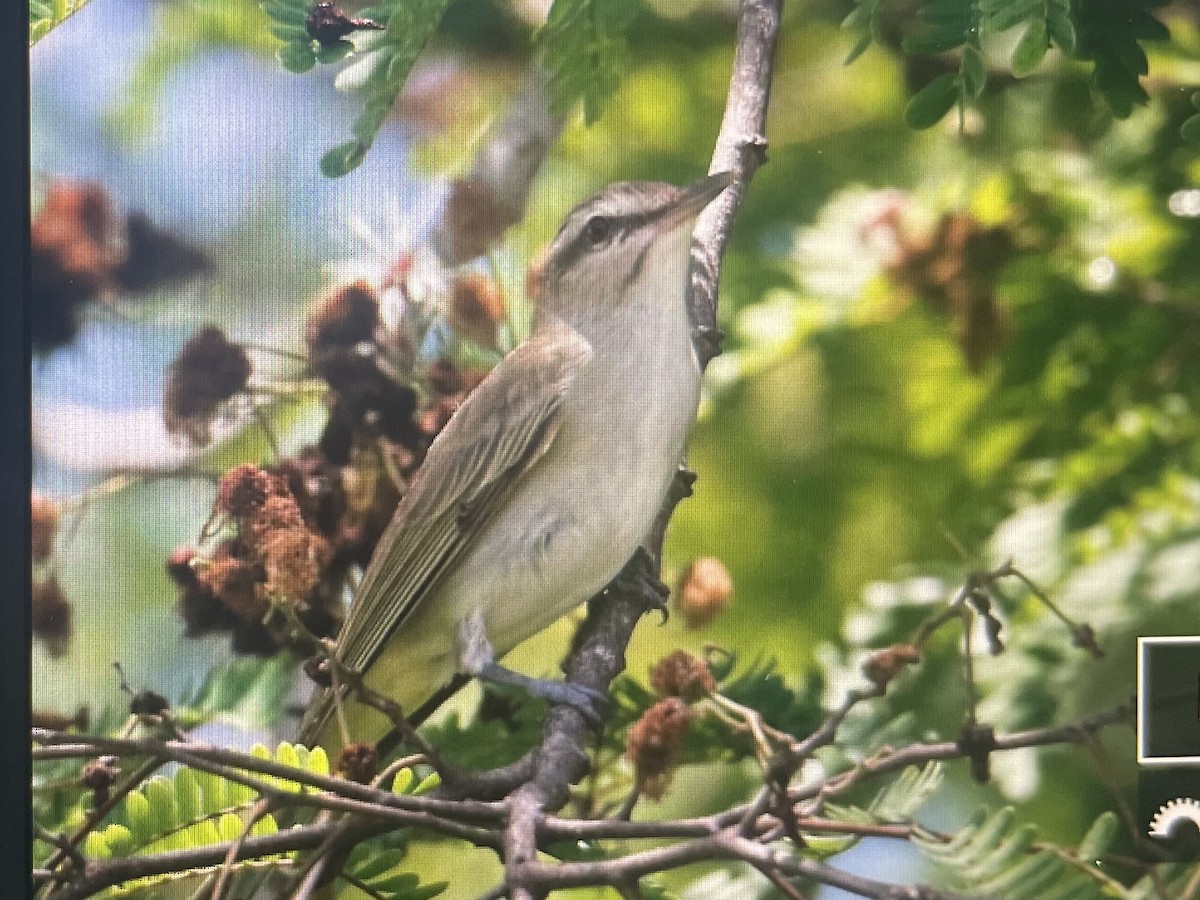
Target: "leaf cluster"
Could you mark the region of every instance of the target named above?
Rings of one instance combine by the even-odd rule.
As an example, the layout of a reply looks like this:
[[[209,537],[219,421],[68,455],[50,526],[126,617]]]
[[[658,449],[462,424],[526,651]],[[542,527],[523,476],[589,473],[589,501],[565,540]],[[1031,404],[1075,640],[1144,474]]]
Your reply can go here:
[[[642,7],[642,0],[555,0],[536,38],[536,47],[541,63],[551,74],[551,87],[554,93],[554,108],[563,113],[581,99],[585,123],[590,125],[599,118],[604,105],[617,88],[625,64],[627,47],[626,35]]]
[[[354,54],[353,62],[341,71],[336,80],[337,87],[358,97],[363,105],[352,126],[353,138],[327,151],[321,158],[321,170],[328,177],[335,178],[347,174],[361,164],[398,97],[424,45],[436,30],[451,0],[391,0],[362,10],[361,17],[384,25],[383,31],[356,32],[353,39],[343,38],[322,44],[317,41],[308,24],[313,7],[304,0],[270,0],[263,7],[271,20],[270,33],[284,44],[276,53],[283,67],[295,73],[306,72],[318,63],[336,63]]]
[[[1050,49],[1090,64],[1093,89],[1103,97],[1116,118],[1127,118],[1136,106],[1146,104],[1149,98],[1140,80],[1149,72],[1144,43],[1170,40],[1169,30],[1151,11],[1166,4],[1167,0],[951,0],[919,0],[914,19],[901,23],[899,49],[907,57],[942,57],[950,69],[932,77],[917,90],[905,108],[905,119],[911,128],[927,128],[937,123],[956,105],[962,107],[981,96],[991,76],[986,61],[1004,33],[1020,28],[1020,37],[1006,45],[1008,75],[1019,80],[1037,71]],[[873,43],[891,44],[888,24],[901,15],[900,5],[886,0],[856,0],[856,7],[845,19],[842,27],[863,32],[849,59],[854,60]]]
[[[1107,811],[1095,820],[1075,849],[1037,843],[1037,830],[1031,825],[1020,822],[1011,806],[994,811],[980,810],[967,825],[947,839],[923,831],[913,840],[919,850],[939,868],[948,887],[970,891],[972,896],[1001,897],[1011,900],[1102,900],[1109,897],[1124,900],[1149,900],[1167,895],[1179,896],[1195,867],[1162,864],[1127,887],[1112,877],[1106,855],[1111,852],[1121,829],[1116,814]]]

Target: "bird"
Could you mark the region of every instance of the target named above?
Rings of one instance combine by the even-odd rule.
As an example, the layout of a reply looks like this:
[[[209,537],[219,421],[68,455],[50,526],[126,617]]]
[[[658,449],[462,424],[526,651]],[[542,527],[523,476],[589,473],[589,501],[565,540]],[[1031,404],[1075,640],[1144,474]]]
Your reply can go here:
[[[455,679],[473,676],[522,686],[535,695],[595,712],[598,698],[584,686],[512,672],[496,662],[502,655],[601,591],[640,549],[682,460],[700,400],[702,368],[693,341],[687,301],[692,235],[697,218],[735,179],[719,172],[682,187],[665,182],[629,181],[611,184],[569,211],[548,250],[530,334],[469,394],[430,446],[368,564],[332,652],[338,671],[352,673],[371,691],[390,698],[410,714]],[[300,741],[337,755],[349,743],[373,743],[391,730],[390,718],[359,700],[345,678],[317,690],[300,725]]]

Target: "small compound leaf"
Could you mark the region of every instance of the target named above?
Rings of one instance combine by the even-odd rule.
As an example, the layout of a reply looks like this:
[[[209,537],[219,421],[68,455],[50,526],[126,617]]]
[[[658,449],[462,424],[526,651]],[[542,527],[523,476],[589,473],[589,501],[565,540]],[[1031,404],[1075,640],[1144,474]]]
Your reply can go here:
[[[277,50],[277,58],[283,68],[297,74],[303,73],[313,68],[316,63],[316,56],[310,44],[300,43],[289,43]]]
[[[1196,144],[1200,144],[1200,114],[1196,114],[1185,120],[1180,129],[1180,133],[1183,138],[1188,141]]]
[[[931,127],[936,124],[953,108],[959,97],[959,76],[954,73],[944,73],[927,84],[910,99],[905,109],[904,116],[906,124],[911,128],[919,130]]]
[[[1120,822],[1115,813],[1108,811],[1096,819],[1080,843],[1077,854],[1084,863],[1090,864],[1097,860],[1110,849],[1120,830]]]
[[[352,52],[355,48],[354,44],[349,41],[342,39],[329,46],[323,46],[316,50],[315,55],[316,60],[323,64],[333,63],[342,60]]]
[[[987,76],[986,69],[982,55],[978,47],[969,44],[964,47],[961,69],[966,88],[977,99],[982,93],[986,85]]]
[[[331,149],[322,156],[320,163],[321,172],[327,177],[332,178],[341,177],[358,167],[362,162],[369,147],[360,141],[355,140],[347,142]]]
[[[1031,22],[1014,49],[1011,61],[1012,74],[1018,78],[1024,78],[1033,72],[1043,60],[1049,47],[1049,40],[1045,20],[1038,19]]]

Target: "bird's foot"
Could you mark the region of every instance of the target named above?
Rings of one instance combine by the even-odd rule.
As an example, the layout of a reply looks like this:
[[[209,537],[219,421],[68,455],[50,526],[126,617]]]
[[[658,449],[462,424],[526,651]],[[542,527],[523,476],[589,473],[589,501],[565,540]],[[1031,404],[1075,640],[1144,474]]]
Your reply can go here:
[[[568,705],[575,709],[593,726],[602,726],[609,699],[604,693],[585,686],[556,680],[535,678],[515,672],[494,662],[487,662],[476,673],[479,678],[496,683],[519,687],[531,695],[555,704]]]
[[[668,613],[667,600],[670,594],[670,589],[655,573],[656,566],[651,554],[640,545],[630,559],[610,584],[611,588],[628,593],[635,594],[645,599],[647,608],[659,611],[665,623]]]

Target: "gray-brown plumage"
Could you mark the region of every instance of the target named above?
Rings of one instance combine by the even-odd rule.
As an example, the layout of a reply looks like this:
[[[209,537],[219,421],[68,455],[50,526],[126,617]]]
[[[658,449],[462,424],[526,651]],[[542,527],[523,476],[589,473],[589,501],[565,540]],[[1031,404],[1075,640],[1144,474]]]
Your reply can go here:
[[[685,297],[691,230],[696,216],[731,180],[720,174],[683,189],[663,183],[616,183],[571,211],[550,248],[534,330],[469,396],[433,444],[374,554],[338,641],[337,658],[372,689],[392,697],[410,713],[459,672],[497,676],[492,656],[501,655],[596,593],[616,574],[645,537],[683,453],[699,399],[700,370],[690,339]],[[317,695],[302,725],[301,739],[337,751],[341,742],[330,688]],[[347,698],[342,701],[352,741],[374,741],[389,729],[384,716]]]

